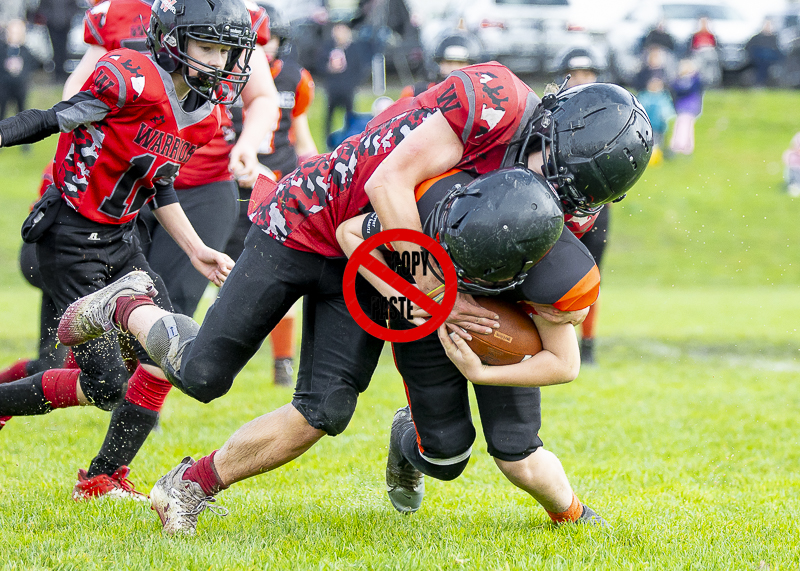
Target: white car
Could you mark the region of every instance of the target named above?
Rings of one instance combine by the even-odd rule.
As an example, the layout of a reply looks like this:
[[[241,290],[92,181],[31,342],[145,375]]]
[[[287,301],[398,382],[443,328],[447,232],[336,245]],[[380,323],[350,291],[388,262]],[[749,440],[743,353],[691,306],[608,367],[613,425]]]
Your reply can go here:
[[[486,58],[499,61],[515,72],[524,74],[550,71],[556,58],[565,48],[587,43],[588,34],[574,25],[576,14],[569,0],[475,0],[468,2],[463,2],[456,16],[462,20],[466,30],[474,34],[484,46]]]
[[[660,21],[664,21],[666,30],[674,39],[678,58],[686,53],[692,34],[698,30],[698,22],[701,17],[708,17],[710,30],[716,37],[720,64],[723,71],[738,71],[747,66],[747,56],[744,49],[746,42],[760,29],[761,21],[744,16],[728,3],[720,0],[655,0],[640,3],[610,30],[607,38],[615,71],[621,81],[629,81],[640,67],[641,61],[638,51],[640,42],[644,35]]]

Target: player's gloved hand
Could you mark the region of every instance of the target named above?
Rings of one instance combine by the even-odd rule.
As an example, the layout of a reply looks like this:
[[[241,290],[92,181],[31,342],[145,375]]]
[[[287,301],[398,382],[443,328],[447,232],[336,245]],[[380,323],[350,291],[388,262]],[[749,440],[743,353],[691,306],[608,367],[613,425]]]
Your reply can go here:
[[[483,376],[487,371],[488,366],[482,363],[479,358],[467,344],[463,338],[455,333],[448,334],[447,329],[442,325],[437,331],[439,339],[443,346],[448,357],[459,370],[468,380],[479,383],[483,380]]]
[[[260,163],[259,163],[256,152],[250,146],[237,144],[230,150],[229,170],[234,176],[239,186],[247,188],[252,188],[258,176]]]
[[[499,328],[498,315],[476,304],[472,296],[459,292],[454,306],[445,323],[449,329],[464,339],[471,339],[470,331],[487,334],[491,333],[493,329]],[[422,309],[415,306],[412,312],[413,322],[418,325],[424,322],[430,315]],[[417,321],[418,317],[422,321]]]
[[[539,304],[531,302],[525,302],[533,307],[540,316],[551,323],[558,324],[564,324],[568,323],[574,325],[578,325],[584,321],[589,311],[588,307],[584,309],[575,311],[561,311],[548,304]]]
[[[234,261],[230,257],[223,253],[204,245],[203,247],[197,250],[191,258],[191,262],[196,269],[213,283],[219,287],[223,284],[234,265]]]

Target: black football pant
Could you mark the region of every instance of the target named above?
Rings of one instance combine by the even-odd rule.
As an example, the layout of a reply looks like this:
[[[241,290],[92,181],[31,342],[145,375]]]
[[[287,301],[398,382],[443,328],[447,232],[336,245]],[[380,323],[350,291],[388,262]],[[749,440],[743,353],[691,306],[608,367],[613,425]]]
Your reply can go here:
[[[227,393],[237,375],[259,348],[265,338],[298,299],[304,296],[303,317],[303,333],[297,383],[292,404],[306,419],[311,426],[334,436],[345,429],[355,409],[358,395],[367,388],[379,358],[384,342],[366,333],[349,314],[341,291],[346,258],[332,258],[288,248],[253,225],[248,234],[243,252],[222,288],[216,301],[208,311],[197,336],[184,353],[179,373],[184,391],[197,400],[208,402]],[[375,291],[360,275],[355,283],[360,304],[368,316]]]
[[[415,428],[404,435],[402,442],[402,453],[420,472],[438,479],[451,480],[458,476],[467,465],[476,433],[471,417],[468,389],[472,385],[476,398],[489,455],[507,461],[518,461],[527,457],[543,444],[538,435],[541,424],[540,391],[538,387],[508,387],[473,385],[460,372],[447,356],[435,332],[417,341],[404,343],[393,343],[395,362],[404,382]],[[409,329],[413,325],[401,318],[391,321],[391,329]]]

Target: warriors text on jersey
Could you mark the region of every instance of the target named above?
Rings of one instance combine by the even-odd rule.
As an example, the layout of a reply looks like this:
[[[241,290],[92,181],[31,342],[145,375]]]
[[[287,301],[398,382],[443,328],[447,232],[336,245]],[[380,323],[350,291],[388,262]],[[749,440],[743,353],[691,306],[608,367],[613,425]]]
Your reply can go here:
[[[56,153],[54,180],[69,204],[83,216],[100,223],[121,224],[132,220],[142,205],[162,190],[165,197],[172,194],[172,183],[181,165],[186,163],[198,148],[209,141],[220,125],[219,112],[207,101],[191,112],[185,111],[178,100],[171,77],[148,57],[132,50],[123,49],[110,52],[101,58],[87,84],[89,89],[79,93],[56,112],[61,132]]]
[[[364,132],[347,139],[330,154],[314,157],[283,178],[277,186],[262,177],[256,184],[250,206],[251,219],[266,232],[289,247],[338,258],[344,255],[335,238],[336,227],[344,221],[359,214],[369,202],[363,187],[381,162],[409,133],[438,109],[464,144],[464,153],[456,168],[475,174],[482,174],[503,166],[509,144],[519,138],[539,99],[532,90],[502,65],[494,62],[463,68],[418,97],[400,101],[379,115]]]

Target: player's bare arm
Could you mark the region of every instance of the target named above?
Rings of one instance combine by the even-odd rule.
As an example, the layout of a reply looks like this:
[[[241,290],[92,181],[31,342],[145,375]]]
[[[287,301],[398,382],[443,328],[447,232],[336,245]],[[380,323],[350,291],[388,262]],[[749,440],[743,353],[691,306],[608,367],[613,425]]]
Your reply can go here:
[[[89,45],[87,50],[84,54],[76,67],[67,79],[63,88],[62,99],[67,100],[81,90],[86,81],[93,73],[96,65],[102,56],[106,54],[107,50],[101,46],[93,45]]]
[[[278,95],[262,46],[256,46],[250,61],[251,74],[242,92],[245,116],[242,132],[237,142],[231,150],[229,168],[240,185],[244,187],[252,187],[258,175],[260,164],[257,157],[257,150],[260,143],[276,125],[278,116]]]
[[[303,113],[292,118],[292,126],[295,136],[295,149],[299,162],[313,156],[319,154],[317,147],[310,130],[307,113]]]
[[[511,365],[491,366],[483,364],[478,357],[460,336],[448,333],[444,327],[440,327],[438,331],[440,340],[449,358],[467,379],[476,384],[510,386],[545,386],[568,383],[576,378],[580,369],[580,356],[576,334],[573,326],[569,324],[555,324],[538,316],[532,316],[542,340],[542,351],[519,363]]]
[[[414,196],[414,188],[422,182],[446,172],[457,164],[463,155],[463,145],[442,114],[437,111],[409,134],[403,140],[378,167],[365,185],[365,189],[384,229],[407,228],[421,232],[422,228]],[[460,294],[456,306],[458,311],[447,319],[449,323],[458,323],[457,334],[468,336],[467,330],[486,332],[496,324],[494,314],[475,304]],[[422,291],[429,292],[441,283],[432,275],[415,275],[415,280]],[[403,242],[397,242],[392,245],[400,252],[418,250],[418,246]]]
[[[539,304],[532,302],[526,302],[534,308],[540,317],[554,324],[565,324],[578,325],[583,322],[589,312],[589,307],[573,311],[562,311],[549,304]]]
[[[222,286],[234,264],[233,260],[225,254],[217,251],[205,245],[192,226],[179,203],[176,202],[153,210],[154,215],[158,221],[187,255],[195,268],[217,286]]]

